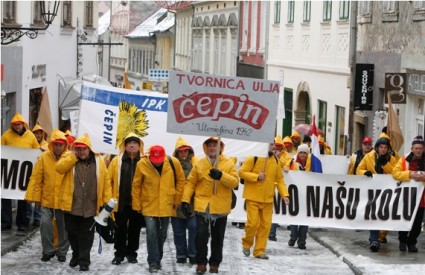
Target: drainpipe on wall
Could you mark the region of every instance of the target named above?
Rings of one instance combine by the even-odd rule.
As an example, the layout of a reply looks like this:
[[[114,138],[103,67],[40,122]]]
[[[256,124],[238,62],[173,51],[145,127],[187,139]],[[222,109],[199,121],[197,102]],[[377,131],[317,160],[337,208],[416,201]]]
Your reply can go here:
[[[351,1],[350,27],[350,41],[349,58],[350,66],[351,82],[350,92],[349,115],[353,116],[348,120],[348,135],[347,144],[345,147],[345,154],[350,155],[355,149],[351,147],[353,146],[354,121],[354,107],[355,73],[356,62],[357,40],[357,31],[358,33],[357,24],[357,19],[358,1]]]

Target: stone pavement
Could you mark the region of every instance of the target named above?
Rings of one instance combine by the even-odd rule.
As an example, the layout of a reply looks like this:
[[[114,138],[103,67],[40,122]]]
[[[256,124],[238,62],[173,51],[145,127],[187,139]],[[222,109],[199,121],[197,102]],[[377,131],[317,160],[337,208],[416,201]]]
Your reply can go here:
[[[16,208],[12,208],[12,216],[13,220],[12,225],[12,230],[7,230],[1,231],[1,256],[2,256],[11,251],[15,251],[18,247],[24,243],[35,235],[39,228],[39,227],[32,226],[33,221],[31,221],[27,231],[23,232],[16,230],[18,229],[15,222],[16,214]]]
[[[309,238],[313,239],[321,244],[343,260],[352,270],[356,274],[374,274],[370,272],[370,262],[372,261],[375,268],[379,270],[379,266],[391,264],[396,265],[404,265],[410,269],[414,265],[425,265],[425,233],[423,232],[419,237],[417,246],[419,250],[419,253],[403,252],[399,252],[398,245],[397,232],[389,232],[387,238],[389,243],[381,244],[380,252],[372,253],[369,249],[369,242],[368,244],[369,231],[365,230],[360,231],[356,230],[332,229],[321,229],[309,228],[309,234],[307,240],[307,251],[309,248]],[[15,224],[11,230],[1,232],[1,256],[16,249],[21,245],[36,234],[38,227],[31,226],[28,232],[18,232]],[[289,239],[289,230],[284,226],[280,226],[277,232],[277,241],[286,247]]]
[[[357,231],[355,230],[333,229],[319,229],[309,228],[309,236],[329,249],[343,260],[353,270],[355,274],[360,274],[369,273],[370,264],[365,264],[365,258],[371,259],[379,270],[379,265],[403,265],[412,267],[414,265],[425,265],[425,231],[419,236],[417,246],[419,252],[415,253],[409,252],[399,252],[398,232],[389,232],[387,238],[387,244],[382,243],[379,252],[374,253],[370,251],[368,242],[369,234],[368,230]],[[307,241],[307,250],[308,248],[308,239]]]

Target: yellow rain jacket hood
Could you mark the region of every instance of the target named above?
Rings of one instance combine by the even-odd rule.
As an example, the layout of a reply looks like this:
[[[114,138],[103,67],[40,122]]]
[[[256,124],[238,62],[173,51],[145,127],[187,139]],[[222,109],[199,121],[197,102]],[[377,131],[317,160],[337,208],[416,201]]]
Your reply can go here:
[[[10,124],[10,128],[4,132],[4,133],[1,137],[1,144],[4,145],[13,146],[23,148],[30,148],[39,149],[40,146],[34,134],[28,129],[28,125],[20,113],[16,113],[12,119]],[[15,132],[12,127],[12,122],[22,122],[25,130],[21,135]]]
[[[119,148],[120,150],[120,152],[124,152],[125,148],[125,141],[129,138],[138,139],[140,144],[140,148],[141,156],[144,155],[144,143],[142,139],[138,135],[133,132],[130,132],[120,144]]]
[[[185,149],[187,149],[191,152],[188,154],[194,156],[194,151],[190,144],[184,139],[182,137],[178,137],[177,141],[176,142],[175,149],[173,155],[175,158],[177,155],[177,153],[180,148],[188,147]]]
[[[25,128],[28,129],[29,129],[28,123],[25,120],[21,114],[17,112],[12,119],[10,123],[10,128],[12,128],[12,124],[16,122],[22,122]]]
[[[66,147],[68,146],[67,137],[66,139],[65,133],[57,129],[54,129],[52,132],[51,136],[51,140],[48,145],[48,149],[52,152],[53,152],[53,142],[57,140],[64,140]]]
[[[33,202],[39,203],[44,207],[57,209],[59,206],[59,192],[63,176],[55,171],[55,169],[50,169],[55,166],[57,160],[53,152],[53,141],[60,139],[66,141],[65,134],[57,129],[52,130],[52,138],[49,144],[49,151],[44,151],[37,161],[31,176],[25,196],[25,200]],[[68,152],[66,144],[63,154]]]
[[[72,150],[74,150],[75,146],[75,144],[79,143],[84,144],[89,147],[90,151],[94,153],[96,153],[92,150],[91,143],[91,142],[88,134],[86,132],[84,135],[75,140],[72,146]]]
[[[203,149],[205,154],[208,155],[208,150],[207,145],[210,141],[214,141],[218,142],[218,137],[209,137],[208,139],[204,141],[203,145]],[[221,156],[224,150],[224,146],[225,146],[223,142],[220,139],[220,154]]]

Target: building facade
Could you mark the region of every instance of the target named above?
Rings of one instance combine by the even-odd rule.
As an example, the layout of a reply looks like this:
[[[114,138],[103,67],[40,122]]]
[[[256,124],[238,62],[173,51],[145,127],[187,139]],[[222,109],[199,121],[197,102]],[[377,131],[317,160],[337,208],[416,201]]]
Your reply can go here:
[[[83,34],[87,40],[97,41],[95,32],[98,20],[97,5],[94,5],[94,1],[60,1],[58,12],[53,22],[46,31],[38,31],[38,36],[34,39],[24,36],[18,41],[5,45],[1,45],[2,83],[2,132],[8,128],[10,120],[15,112],[20,112],[29,123],[31,128],[36,123],[42,96],[46,89],[48,92],[53,128],[61,128],[60,121],[58,86],[58,82],[83,76],[87,74],[97,73],[98,56],[97,47],[81,45],[76,45]],[[2,28],[7,26],[14,27],[35,27],[45,25],[41,18],[40,5],[41,1],[1,1],[2,9],[1,20]]]
[[[399,120],[404,140],[404,148],[400,149],[401,154],[410,150],[410,142],[415,136],[420,135],[424,136],[425,80],[425,1],[359,1],[357,23],[357,40],[356,63],[374,65],[373,105],[372,110],[359,110],[354,113],[354,135],[360,135],[363,131],[376,139],[386,124],[388,106],[385,99],[389,91],[388,86],[391,75],[387,74],[400,74],[400,78],[394,83],[399,97],[393,97],[392,103],[399,115]]]
[[[268,45],[268,54],[266,65],[268,79],[283,81],[282,91],[284,95],[285,120],[277,122],[277,133],[284,136],[290,135],[294,126],[298,124],[311,122],[312,115],[316,115],[316,125],[326,133],[326,142],[331,146],[333,154],[345,154],[347,144],[350,97],[349,80],[350,72],[349,59],[350,37],[350,1],[271,1],[270,6]]]

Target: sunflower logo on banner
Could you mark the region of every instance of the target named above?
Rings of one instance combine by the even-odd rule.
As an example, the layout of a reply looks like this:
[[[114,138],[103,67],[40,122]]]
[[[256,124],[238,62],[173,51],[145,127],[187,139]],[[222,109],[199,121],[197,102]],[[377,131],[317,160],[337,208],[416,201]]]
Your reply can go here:
[[[147,118],[147,114],[145,110],[140,110],[135,104],[125,101],[121,101],[119,104],[118,131],[117,129],[116,145],[118,149],[122,142],[127,135],[131,132],[133,132],[139,136],[144,137],[148,135],[147,130],[149,127],[149,121]]]

